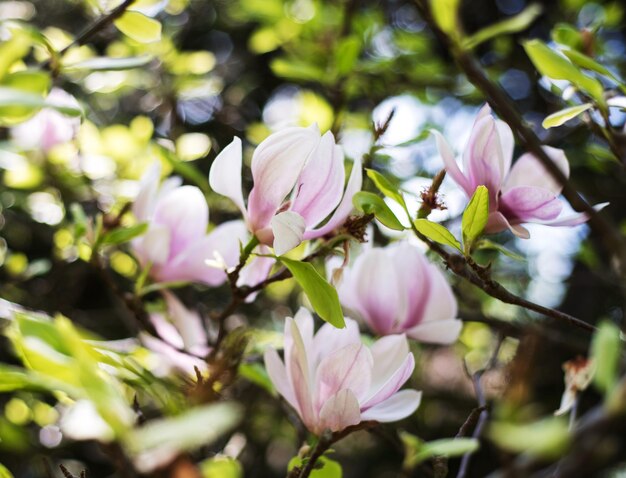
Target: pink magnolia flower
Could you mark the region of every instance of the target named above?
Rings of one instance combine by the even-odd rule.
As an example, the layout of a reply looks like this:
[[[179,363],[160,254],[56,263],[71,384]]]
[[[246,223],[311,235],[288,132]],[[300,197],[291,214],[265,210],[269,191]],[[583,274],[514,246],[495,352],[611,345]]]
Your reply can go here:
[[[176,369],[186,373],[193,373],[195,367],[202,371],[206,371],[207,365],[203,359],[210,351],[207,334],[200,315],[198,312],[187,309],[172,293],[166,291],[162,293],[165,297],[167,308],[166,313],[150,313],[150,319],[159,338],[143,333],[141,339],[145,346],[160,357],[167,369]]]
[[[362,177],[360,160],[356,160],[344,192],[345,169],[343,153],[330,131],[321,136],[316,124],[307,128],[293,127],[272,134],[259,145],[254,152],[251,166],[254,185],[249,195],[247,209],[244,202],[241,184],[242,150],[241,140],[236,137],[216,158],[211,168],[209,180],[213,191],[230,198],[239,208],[250,231],[264,244],[273,245],[276,254],[280,255],[294,248],[304,240],[317,238],[327,234],[343,224],[352,209],[352,196],[361,189]]]
[[[190,281],[204,283],[211,286],[218,286],[227,279],[226,270],[238,264],[240,243],[246,243],[250,237],[243,221],[228,221],[218,226],[207,234],[209,219],[209,209],[203,194],[196,186],[181,186],[181,179],[177,177],[166,179],[159,188],[160,170],[159,162],[154,164],[140,181],[140,191],[133,205],[133,211],[138,220],[149,224],[147,232],[132,242],[133,250],[143,266],[150,266],[150,274],[153,279],[160,282],[179,281]],[[268,258],[254,258],[242,272],[239,283],[253,285],[264,279],[271,268],[273,260]]]
[[[463,323],[456,318],[457,310],[457,303],[450,287],[441,271],[427,260],[420,250],[406,242],[401,242],[382,248],[372,248],[363,252],[358,256],[353,265],[344,269],[341,281],[337,289],[341,303],[348,310],[364,320],[375,333],[382,335],[406,333],[410,337],[423,342],[436,343],[451,343],[458,339]]]
[[[369,348],[362,344],[356,322],[346,318],[346,329],[337,329],[328,324],[323,325],[315,335],[313,331],[313,319],[307,309],[300,309],[294,319],[287,318],[285,325],[284,363],[274,349],[267,349],[264,358],[269,376],[276,389],[297,412],[305,425],[312,433],[319,435],[326,429],[337,432],[363,421],[393,422],[404,418],[415,412],[420,402],[421,393],[414,390],[398,390],[408,380],[414,368],[414,359],[404,335],[391,335],[378,340]]]
[[[39,149],[47,152],[56,145],[70,142],[76,135],[81,122],[79,117],[69,117],[51,108],[44,108],[28,120],[16,126],[11,129],[11,135],[15,143],[21,148],[28,150],[35,150]],[[45,100],[56,105],[79,108],[79,104],[75,98],[61,89],[53,88]]]
[[[486,104],[480,111],[474,124],[468,144],[463,155],[463,172],[459,167],[449,146],[441,134],[435,132],[439,152],[442,157],[448,174],[465,192],[469,198],[480,184],[486,186],[489,191],[490,213],[485,232],[494,233],[509,229],[520,238],[530,238],[529,231],[520,225],[523,223],[536,223],[552,226],[572,226],[580,224],[588,220],[588,215],[584,213],[562,214],[564,202],[558,198],[563,187],[556,182],[537,158],[529,153],[524,154],[512,165],[514,142],[512,131],[507,124],[492,117],[490,107]],[[569,164],[563,150],[545,146],[545,151],[567,178],[569,175]]]

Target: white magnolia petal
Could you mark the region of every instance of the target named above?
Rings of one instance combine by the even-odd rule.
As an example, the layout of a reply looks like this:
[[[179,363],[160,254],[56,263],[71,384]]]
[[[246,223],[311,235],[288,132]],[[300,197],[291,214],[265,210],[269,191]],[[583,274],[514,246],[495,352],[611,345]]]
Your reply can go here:
[[[274,237],[273,247],[277,255],[282,255],[296,247],[302,242],[306,225],[303,217],[297,213],[292,211],[285,211],[273,217],[271,221],[271,226]]]
[[[221,151],[212,164],[209,175],[209,182],[210,186],[215,192],[231,199],[241,211],[245,219],[247,214],[244,202],[242,188],[242,144],[240,138],[234,137],[232,142]]]
[[[388,399],[368,409],[361,414],[361,421],[371,420],[381,422],[391,422],[403,419],[415,412],[420,404],[421,398],[421,392],[413,390],[404,390],[395,394]]]

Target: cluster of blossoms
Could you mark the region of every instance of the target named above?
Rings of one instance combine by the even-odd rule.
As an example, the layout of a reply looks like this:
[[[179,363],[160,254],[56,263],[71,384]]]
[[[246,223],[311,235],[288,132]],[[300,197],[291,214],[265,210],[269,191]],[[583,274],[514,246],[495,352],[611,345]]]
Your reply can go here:
[[[232,200],[242,213],[242,220],[227,221],[209,231],[209,209],[202,190],[174,177],[161,182],[161,167],[157,163],[144,175],[132,210],[138,221],[149,224],[146,233],[132,241],[133,252],[154,282],[194,282],[214,287],[223,284],[240,260],[240,247],[254,238],[258,242],[252,257],[237,275],[237,286],[253,286],[265,280],[274,264],[269,247],[280,257],[303,241],[327,236],[344,224],[352,209],[352,198],[362,187],[361,161],[355,160],[347,182],[343,153],[330,131],[322,135],[316,125],[306,128],[292,127],[271,135],[254,150],[251,163],[253,186],[245,202],[242,187],[242,141],[236,137],[214,160],[208,180],[212,190]],[[383,248],[367,247],[343,272],[336,290],[347,314],[363,322],[379,339],[369,347],[363,344],[357,321],[347,317],[345,329],[337,329],[326,323],[315,334],[313,316],[304,308],[285,322],[283,359],[274,348],[265,352],[266,371],[277,390],[294,409],[311,432],[318,435],[327,430],[337,432],[365,421],[390,422],[410,416],[419,405],[421,394],[414,390],[400,390],[414,371],[415,361],[407,338],[428,343],[450,344],[457,340],[463,323],[457,318],[457,302],[442,272],[427,260],[418,247],[402,241]],[[489,189],[490,211],[486,233],[495,233],[508,229],[521,238],[530,236],[521,224],[531,222],[554,226],[580,224],[588,218],[585,214],[562,215],[563,203],[558,197],[561,189],[535,157],[526,153],[512,165],[514,142],[510,127],[491,116],[488,105],[478,115],[463,157],[462,171],[444,138],[436,132],[437,145],[449,176],[471,197],[480,184]],[[148,335],[141,338],[146,346],[162,356],[169,367],[184,370],[207,368],[203,358],[209,354],[208,338],[199,313],[186,308],[171,292],[163,292],[168,312],[150,317],[159,338]],[[73,138],[75,125],[66,122],[62,131],[52,126],[59,122],[44,111],[30,120],[43,150]],[[547,146],[545,150],[566,177],[570,167],[563,151]],[[16,129],[13,134],[19,138],[24,132]]]

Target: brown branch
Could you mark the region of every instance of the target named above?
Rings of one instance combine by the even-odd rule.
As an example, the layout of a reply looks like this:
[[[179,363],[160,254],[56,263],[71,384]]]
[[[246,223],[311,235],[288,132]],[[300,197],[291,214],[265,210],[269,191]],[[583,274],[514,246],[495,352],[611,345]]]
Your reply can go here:
[[[608,251],[612,252],[618,258],[618,269],[623,277],[626,273],[626,249],[618,230],[581,197],[562,172],[544,150],[540,140],[532,129],[526,124],[517,110],[512,100],[505,91],[488,77],[478,61],[471,52],[460,48],[455,42],[439,28],[433,18],[425,0],[414,0],[417,8],[423,18],[437,37],[453,56],[457,63],[468,79],[484,96],[493,109],[511,128],[517,140],[542,163],[548,172],[557,182],[563,186],[562,194],[576,211],[583,211],[588,214],[590,227],[598,234]]]

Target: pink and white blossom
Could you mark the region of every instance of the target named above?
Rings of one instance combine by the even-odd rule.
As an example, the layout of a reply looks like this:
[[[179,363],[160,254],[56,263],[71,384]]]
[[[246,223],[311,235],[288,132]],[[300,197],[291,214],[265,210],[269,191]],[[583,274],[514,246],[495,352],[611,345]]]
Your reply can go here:
[[[337,432],[365,421],[391,422],[400,420],[412,414],[419,405],[422,393],[414,390],[398,390],[410,377],[414,368],[414,359],[404,335],[392,335],[379,339],[369,348],[361,342],[357,322],[346,318],[346,327],[339,330],[326,323],[314,335],[312,315],[305,309],[300,309],[294,319],[288,317],[285,324],[284,363],[274,349],[267,350],[264,357],[269,377],[279,393],[296,411],[309,431],[318,435],[328,429]]]
[[[144,345],[158,355],[167,369],[176,369],[186,373],[193,373],[195,367],[202,371],[207,370],[206,361],[201,358],[206,357],[210,351],[207,334],[202,318],[199,313],[188,309],[171,292],[163,292],[167,308],[165,313],[150,313],[150,319],[159,338],[143,333],[141,338]]]
[[[144,235],[134,240],[132,244],[134,252],[144,267],[150,267],[150,277],[159,282],[187,281],[203,283],[212,286],[218,286],[227,280],[226,270],[238,264],[241,243],[248,243],[249,234],[244,223],[239,220],[225,222],[214,228],[211,232],[207,233],[209,222],[209,209],[204,196],[198,187],[181,184],[181,179],[177,177],[168,178],[160,186],[160,164],[156,163],[140,180],[140,190],[133,205],[133,212],[139,221],[148,223],[148,230]],[[265,279],[274,261],[268,258],[254,258],[241,274],[239,284],[253,285]]]
[[[452,291],[443,274],[437,267],[429,262],[418,248],[406,242],[399,242],[383,248],[371,248],[362,252],[356,259],[352,265],[345,268],[338,289],[339,297],[344,308],[365,322],[375,334],[384,335],[406,333],[407,336],[422,342],[448,344],[458,339],[463,323],[457,319],[457,303]]]
[[[21,148],[25,150],[41,150],[47,152],[55,146],[69,142],[76,136],[80,123],[80,118],[67,116],[52,108],[43,108],[30,119],[12,128],[11,135],[14,142]],[[56,105],[77,108],[81,108],[75,98],[61,89],[53,88],[45,100]]]
[[[236,137],[216,158],[211,168],[209,182],[214,191],[231,199],[239,208],[250,231],[264,244],[273,246],[276,254],[280,255],[294,248],[304,240],[313,239],[328,234],[344,223],[352,209],[352,196],[361,189],[362,177],[360,160],[355,161],[350,177],[344,190],[345,174],[343,153],[330,131],[321,136],[316,124],[307,128],[299,127],[287,128],[271,135],[258,145],[253,154],[251,167],[254,184],[245,205],[241,182],[242,154],[242,141]]]
[[[463,171],[459,168],[451,149],[441,134],[435,132],[438,149],[448,174],[465,192],[470,198],[478,186],[483,185],[489,189],[490,216],[484,232],[495,233],[509,229],[520,238],[530,238],[530,233],[520,224],[527,223],[536,223],[551,226],[573,226],[586,222],[589,218],[586,213],[564,213],[564,203],[559,197],[563,187],[549,173],[538,159],[530,153],[524,154],[512,165],[514,145],[513,133],[506,123],[493,117],[489,106],[485,105],[480,111],[475,121],[469,141],[463,155]],[[565,176],[569,177],[569,164],[564,152],[560,149],[544,146],[544,150]]]

